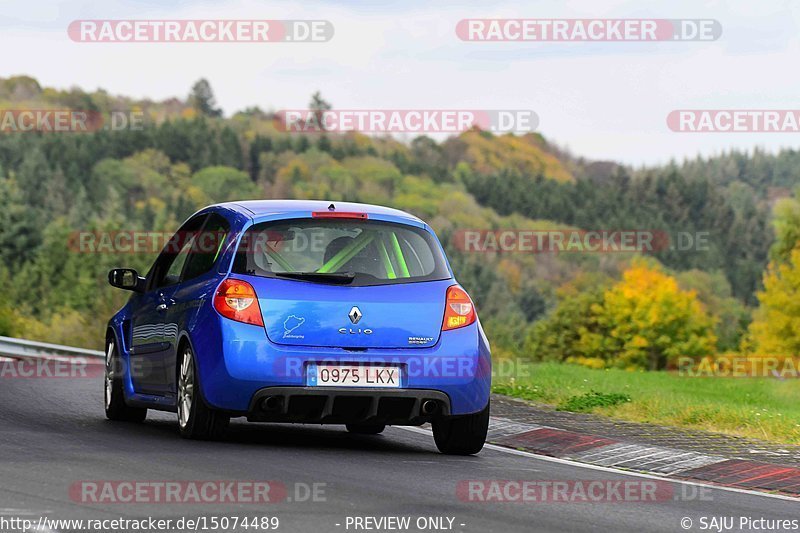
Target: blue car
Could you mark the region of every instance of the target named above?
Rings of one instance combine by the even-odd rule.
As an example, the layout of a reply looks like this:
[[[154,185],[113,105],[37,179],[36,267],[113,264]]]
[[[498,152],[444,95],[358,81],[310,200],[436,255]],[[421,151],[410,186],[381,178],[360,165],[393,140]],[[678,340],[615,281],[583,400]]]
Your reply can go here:
[[[388,425],[431,425],[435,442],[441,453],[464,455],[476,453],[482,449],[488,429],[491,373],[490,348],[469,295],[457,283],[437,237],[425,222],[403,211],[358,203],[268,200],[223,203],[204,208],[189,218],[167,243],[145,278],[130,268],[109,271],[109,284],[135,293],[109,322],[106,340],[105,413],[112,420],[143,421],[148,409],[176,412],[182,437],[197,439],[221,438],[232,417],[244,417],[253,422],[344,424],[350,433],[379,434]]]

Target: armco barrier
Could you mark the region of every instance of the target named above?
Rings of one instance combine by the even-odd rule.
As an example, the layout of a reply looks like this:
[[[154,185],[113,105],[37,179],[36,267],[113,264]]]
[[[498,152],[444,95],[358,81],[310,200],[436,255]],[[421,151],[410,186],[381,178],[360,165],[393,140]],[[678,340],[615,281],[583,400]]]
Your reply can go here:
[[[84,349],[9,337],[0,336],[0,356],[16,358],[52,358],[53,356],[102,358],[106,355],[101,351]]]

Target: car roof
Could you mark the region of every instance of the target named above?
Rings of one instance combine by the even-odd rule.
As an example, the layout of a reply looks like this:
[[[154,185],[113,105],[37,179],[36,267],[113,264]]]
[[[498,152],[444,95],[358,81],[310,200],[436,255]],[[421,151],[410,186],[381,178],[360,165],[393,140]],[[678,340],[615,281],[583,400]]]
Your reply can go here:
[[[386,207],[367,204],[350,202],[312,200],[247,200],[216,204],[209,207],[220,207],[232,210],[252,218],[258,218],[266,215],[281,214],[303,213],[329,210],[329,206],[334,205],[336,211],[366,213],[370,215],[379,215],[403,218],[423,223],[418,217],[400,210]]]

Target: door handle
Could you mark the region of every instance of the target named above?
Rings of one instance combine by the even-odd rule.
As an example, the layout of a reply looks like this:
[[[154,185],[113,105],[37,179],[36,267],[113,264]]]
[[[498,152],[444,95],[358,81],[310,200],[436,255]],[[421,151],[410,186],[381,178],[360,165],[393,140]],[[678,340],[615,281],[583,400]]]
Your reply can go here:
[[[156,308],[157,311],[164,311],[168,308],[167,304],[163,303],[159,305]]]

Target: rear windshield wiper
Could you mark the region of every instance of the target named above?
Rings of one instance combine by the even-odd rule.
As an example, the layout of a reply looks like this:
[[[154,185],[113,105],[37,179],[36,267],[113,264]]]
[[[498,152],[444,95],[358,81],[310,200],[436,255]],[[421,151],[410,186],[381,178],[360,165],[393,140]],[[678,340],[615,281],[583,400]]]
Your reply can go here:
[[[313,282],[336,284],[350,284],[355,278],[355,273],[329,273],[307,272],[275,272],[274,276]]]

